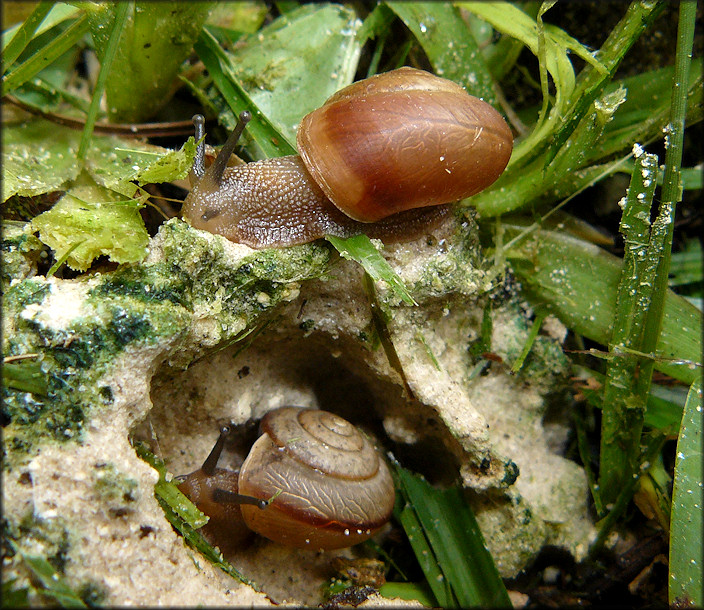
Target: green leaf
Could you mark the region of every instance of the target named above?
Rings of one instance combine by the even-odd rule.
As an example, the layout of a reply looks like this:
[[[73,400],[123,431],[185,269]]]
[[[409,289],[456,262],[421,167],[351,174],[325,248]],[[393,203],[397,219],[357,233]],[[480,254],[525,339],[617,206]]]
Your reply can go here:
[[[214,565],[238,581],[251,586],[258,591],[255,584],[243,576],[237,569],[224,559],[219,550],[208,543],[205,539],[195,528],[202,526],[207,519],[173,483],[166,480],[168,474],[163,461],[158,458],[142,443],[137,443],[134,448],[138,456],[156,469],[159,474],[159,479],[155,487],[155,496],[163,510],[167,519],[175,529],[181,533],[187,543],[199,552]]]
[[[23,196],[34,196],[67,188],[70,182],[78,177],[81,167],[76,157],[81,134],[74,129],[58,125],[42,119],[34,119],[18,125],[5,125],[2,131],[3,201],[16,194]],[[155,182],[157,177],[167,181],[185,177],[192,164],[193,141],[186,142],[180,151],[172,151],[132,139],[93,135],[92,146],[86,160],[86,169],[97,183],[120,193],[126,197],[134,197],[137,187],[129,181],[138,179],[151,168],[154,173],[149,179]]]
[[[23,358],[18,361],[8,361],[13,357],[5,358],[2,367],[2,376],[4,387],[11,387],[17,390],[25,392],[29,392],[39,396],[46,396],[48,392],[48,379],[46,374],[42,370],[41,363],[38,359],[38,354],[35,354],[35,358]]]
[[[428,581],[441,606],[479,607],[499,607],[512,608],[511,602],[474,516],[459,487],[442,490],[434,488],[423,479],[396,464],[395,469],[403,502],[395,508],[395,514],[400,517],[408,536]],[[444,588],[447,584],[452,596],[445,595]],[[418,540],[422,535],[427,543]]]
[[[159,479],[155,485],[154,493],[161,500],[181,519],[189,526],[194,529],[198,529],[208,522],[208,517],[201,512],[179,489],[177,485],[170,476],[163,461],[157,457],[142,443],[135,443],[135,450],[137,455],[155,469],[159,474]]]
[[[246,110],[252,113],[252,118],[247,127],[247,134],[257,143],[266,157],[277,157],[296,153],[295,147],[279,132],[262,112],[258,109],[234,75],[233,67],[229,58],[220,47],[216,38],[205,28],[194,48],[208,70],[217,88],[235,116]]]
[[[415,600],[427,607],[432,607],[436,605],[436,602],[431,591],[426,583],[391,582],[387,582],[379,588],[379,594],[383,597],[391,599],[396,598],[411,601]]]
[[[3,64],[6,66],[11,66],[34,36],[37,30],[51,9],[53,3],[48,1],[41,1],[27,19],[24,21],[11,39],[8,38],[8,45],[3,44]]]
[[[425,51],[437,75],[450,79],[460,84],[471,94],[482,99],[496,108],[498,105],[494,91],[492,78],[471,32],[461,17],[458,10],[451,3],[437,2],[387,2],[386,4],[399,16],[414,35]]]
[[[179,150],[175,151],[170,151],[158,158],[146,168],[140,171],[134,178],[141,185],[168,182],[174,180],[186,178],[191,170],[194,161],[196,148],[196,143],[194,137],[189,137]]]
[[[575,84],[575,75],[568,54],[582,45],[554,26],[539,27],[538,23],[519,8],[505,2],[463,2],[458,4],[488,22],[498,31],[524,43],[539,60],[546,71],[551,75],[555,89],[554,102],[548,114],[546,104],[548,99],[547,82],[543,82],[544,107],[537,124],[531,133],[516,144],[508,167],[519,163],[524,157],[531,156],[539,146],[547,141],[567,111]]]
[[[513,245],[508,245],[506,255],[527,294],[537,302],[544,303],[572,330],[604,345],[608,344],[611,335],[615,309],[616,290],[620,276],[622,261],[593,244],[556,231],[535,230]],[[689,384],[701,375],[702,340],[699,330],[702,325],[702,312],[679,296],[669,290],[665,299],[663,327],[658,339],[655,368]],[[503,224],[509,235],[520,233],[519,227]]]
[[[56,3],[49,2],[48,4],[53,4],[52,8],[34,32],[30,40],[35,38],[47,31],[59,23],[72,18],[81,10],[60,2]],[[19,24],[2,33],[2,39],[3,59],[6,67],[10,66],[10,62],[5,54],[11,50],[10,44],[15,44],[25,49],[29,39],[22,43],[18,40],[17,42],[13,41],[25,24]],[[31,25],[24,30],[27,34],[31,28]]]
[[[119,42],[123,33],[131,7],[129,2],[122,2],[114,5],[114,17],[110,26],[103,29],[109,29],[107,43],[102,52],[100,69],[92,95],[91,103],[88,111],[77,155],[80,160],[84,160],[90,144],[91,138],[105,88],[112,71],[113,62],[116,56]]]
[[[140,261],[146,256],[149,238],[135,202],[121,202],[115,200],[115,194],[96,185],[74,187],[48,211],[34,218],[32,222],[33,229],[39,231],[41,241],[53,249],[57,259],[61,259],[71,248],[75,248],[67,259],[67,263],[71,268],[82,271],[86,270],[95,258],[101,255],[106,255],[113,261],[119,263],[132,263]]]
[[[295,143],[297,126],[305,115],[322,105],[329,96],[350,83],[354,78],[362,47],[355,37],[361,25],[353,10],[341,5],[315,3],[302,6],[289,12],[254,34],[239,41],[236,48],[225,54],[229,59],[233,77],[241,84],[254,104],[289,142]]]
[[[17,194],[24,196],[33,196],[61,189],[68,181],[77,178],[81,166],[76,161],[76,155],[80,134],[74,130],[56,126],[46,121],[37,119],[17,125],[4,125],[2,131],[2,190],[2,202]]]
[[[409,305],[417,304],[408,291],[403,282],[386,260],[381,255],[367,236],[359,235],[345,239],[329,235],[325,238],[334,246],[343,257],[358,262],[371,277],[375,281],[384,280],[395,294],[404,302]]]
[[[599,483],[603,501],[608,504],[612,502],[638,467],[642,428],[649,383],[642,383],[643,369],[641,359],[624,349],[643,351],[643,328],[652,296],[655,267],[649,264],[649,252],[652,248],[650,216],[658,174],[658,157],[642,153],[637,156],[627,193],[620,203],[623,211],[620,228],[625,244],[624,260],[617,290],[612,333],[608,344],[611,357],[607,365],[602,422]]]
[[[65,583],[62,575],[58,573],[48,561],[42,557],[28,554],[20,552],[22,558],[33,574],[39,581],[43,587],[42,593],[54,599],[60,607],[69,608],[83,608],[87,607],[77,594]]]
[[[669,602],[671,606],[690,607],[704,607],[704,595],[702,585],[702,557],[704,557],[704,529],[703,522],[704,491],[703,487],[704,473],[702,454],[702,389],[701,380],[693,383],[688,394],[677,444],[672,502],[670,537],[669,573]]]
[[[109,116],[113,122],[139,122],[148,118],[169,101],[172,91],[172,84],[184,61],[191,51],[211,8],[211,2],[135,2],[130,7],[126,23],[116,50],[115,59],[106,88]],[[89,11],[91,31],[99,58],[103,63],[120,3],[84,3],[85,10]]]

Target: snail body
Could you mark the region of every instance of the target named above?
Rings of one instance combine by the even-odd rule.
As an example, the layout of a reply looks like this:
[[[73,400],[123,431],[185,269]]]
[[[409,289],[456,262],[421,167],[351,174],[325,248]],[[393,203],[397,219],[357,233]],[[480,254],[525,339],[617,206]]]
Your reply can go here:
[[[226,163],[244,126],[238,127],[208,170],[194,166],[193,187],[184,204],[182,215],[193,225],[255,248],[287,246],[311,241],[327,234],[346,237],[361,233],[389,241],[413,240],[446,215],[449,203],[471,196],[489,186],[502,173],[510,157],[513,141],[511,131],[499,113],[490,105],[466,93],[460,85],[421,70],[402,68],[354,83],[338,92],[302,120],[296,140],[300,154],[226,168]]]
[[[353,425],[339,416],[321,410],[284,407],[266,414],[261,423],[262,434],[252,447],[238,473],[215,468],[224,440],[223,434],[201,469],[185,477],[179,487],[217,526],[221,534],[244,540],[248,529],[281,544],[302,548],[333,549],[351,546],[369,538],[388,521],[394,505],[394,488],[389,470],[370,441]]]

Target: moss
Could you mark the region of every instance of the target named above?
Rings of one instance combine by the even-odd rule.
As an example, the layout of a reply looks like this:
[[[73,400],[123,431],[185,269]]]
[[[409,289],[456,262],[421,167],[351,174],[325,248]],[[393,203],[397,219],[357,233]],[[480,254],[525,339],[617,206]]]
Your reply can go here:
[[[290,300],[296,296],[299,282],[324,275],[330,259],[330,249],[323,241],[289,248],[264,250],[236,259],[225,249],[227,242],[221,237],[193,230],[184,221],[173,219],[161,227],[160,232],[165,259],[174,267],[187,275],[191,284],[190,300],[193,310],[216,317],[222,329],[222,341],[232,339],[245,328],[251,328],[261,314],[270,310],[283,301]]]
[[[460,292],[466,294],[480,294],[490,289],[490,285],[481,255],[481,251],[476,224],[472,215],[460,213],[450,248],[443,244],[433,244],[441,255],[429,257],[423,269],[421,280],[415,283],[412,293],[416,300],[439,296],[454,292]]]
[[[0,250],[2,254],[2,279],[4,288],[14,279],[24,279],[36,273],[36,266],[44,249],[43,244],[32,233],[29,224],[9,221],[5,221],[3,225],[3,237],[0,243]]]
[[[131,477],[119,471],[113,463],[98,463],[91,474],[92,484],[100,502],[105,505],[109,513],[114,516],[122,516],[132,510],[132,505],[139,496],[138,482]]]
[[[122,297],[128,297],[148,304],[167,301],[175,305],[191,308],[189,296],[190,283],[185,275],[172,265],[161,264],[148,267],[140,266],[125,267],[104,276],[100,284],[89,292],[89,296],[99,299]]]
[[[26,513],[19,522],[7,518],[4,527],[5,535],[11,543],[7,548],[8,556],[13,557],[16,551],[29,555],[43,556],[56,571],[63,574],[71,545],[69,529],[64,519],[60,517],[45,519],[37,516],[30,511]]]

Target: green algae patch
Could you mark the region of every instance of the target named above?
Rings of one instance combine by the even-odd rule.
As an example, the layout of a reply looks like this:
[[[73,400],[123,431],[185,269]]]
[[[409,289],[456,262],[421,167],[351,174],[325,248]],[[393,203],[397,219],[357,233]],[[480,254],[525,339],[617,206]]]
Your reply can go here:
[[[33,454],[38,442],[80,440],[92,410],[112,407],[116,390],[101,381],[119,356],[144,347],[160,347],[167,353],[190,332],[195,319],[212,318],[218,328],[214,343],[231,341],[244,330],[256,328],[262,316],[281,303],[297,298],[301,281],[324,275],[331,255],[327,245],[311,244],[290,249],[255,251],[243,248],[241,257],[232,254],[222,239],[191,229],[186,223],[176,220],[163,226],[159,240],[163,258],[146,263],[122,266],[110,273],[98,273],[70,280],[37,276],[12,282],[5,294],[3,355],[17,360],[14,372],[33,384],[4,384],[2,413],[9,459],[6,466],[12,468],[16,458],[23,461]],[[11,239],[17,268],[21,268],[21,259],[37,254],[28,229],[16,229]],[[29,244],[21,252],[20,243]],[[193,354],[182,354],[187,361]]]
[[[112,463],[97,463],[91,474],[91,479],[97,498],[111,516],[123,516],[133,510],[133,506],[139,495],[139,489],[137,480],[122,472]]]
[[[186,332],[190,318],[187,310],[167,299],[158,300],[161,293],[155,289],[157,299],[145,301],[146,288],[157,283],[144,281],[140,295],[108,293],[107,286],[116,284],[124,287],[124,274],[130,274],[127,269],[87,279],[62,280],[37,277],[17,282],[9,287],[5,296],[3,351],[6,359],[35,354],[31,363],[18,360],[16,364],[37,366],[46,392],[24,391],[32,388],[3,386],[2,418],[6,425],[5,436],[10,458],[31,455],[36,449],[36,444],[49,439],[60,442],[81,439],[84,426],[93,409],[109,407],[114,401],[113,389],[99,381],[109,370],[114,360],[126,351],[165,341],[169,342]],[[184,288],[174,278],[170,295],[182,295],[174,300],[184,299]]]
[[[301,282],[320,277],[326,274],[331,255],[330,248],[323,241],[289,248],[254,251],[231,243],[219,236],[192,229],[188,224],[178,219],[172,219],[161,227],[158,238],[163,258],[173,271],[185,274],[190,284],[190,302],[192,310],[198,319],[211,318],[219,325],[223,341],[234,338],[238,333],[257,324],[259,316],[281,303],[295,299],[298,295]]]
[[[486,269],[486,263],[481,255],[482,250],[479,241],[477,226],[473,218],[464,214],[457,217],[453,238],[434,245],[439,254],[428,258],[423,268],[420,279],[412,287],[412,294],[419,300],[441,296],[457,292],[467,295],[479,295],[491,289],[491,281]]]
[[[0,247],[2,258],[1,274],[4,292],[12,280],[21,280],[36,275],[37,266],[44,248],[39,239],[33,235],[29,227],[26,223],[11,221],[4,221],[2,239]]]

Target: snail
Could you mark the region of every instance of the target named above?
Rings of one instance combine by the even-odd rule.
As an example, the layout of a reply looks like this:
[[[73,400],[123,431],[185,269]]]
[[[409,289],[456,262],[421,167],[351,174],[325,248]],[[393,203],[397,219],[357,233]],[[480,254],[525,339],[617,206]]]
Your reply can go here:
[[[320,410],[295,407],[282,407],[266,414],[260,425],[261,435],[251,448],[239,472],[217,468],[217,463],[230,430],[224,426],[214,447],[200,469],[182,478],[178,488],[210,517],[211,534],[244,542],[250,530],[278,543],[300,548],[334,549],[352,546],[373,536],[389,520],[394,504],[394,486],[388,467],[368,438],[350,422],[332,413]]]
[[[491,185],[506,168],[514,141],[509,127],[494,107],[466,93],[460,85],[418,69],[405,67],[356,82],[333,95],[323,105],[303,118],[296,138],[300,156],[287,156],[227,167],[227,163],[251,115],[247,112],[240,114],[238,124],[214,162],[205,170],[201,144],[191,173],[192,189],[185,201],[181,214],[194,228],[203,229],[254,248],[279,247],[309,242],[327,235],[347,237],[362,233],[388,241],[406,241],[418,238],[448,213],[448,204],[473,195]],[[202,141],[204,118],[196,115],[196,138]]]

